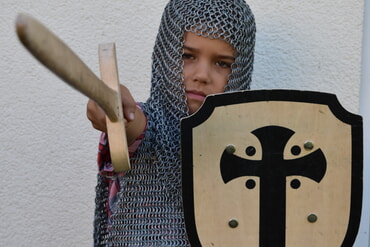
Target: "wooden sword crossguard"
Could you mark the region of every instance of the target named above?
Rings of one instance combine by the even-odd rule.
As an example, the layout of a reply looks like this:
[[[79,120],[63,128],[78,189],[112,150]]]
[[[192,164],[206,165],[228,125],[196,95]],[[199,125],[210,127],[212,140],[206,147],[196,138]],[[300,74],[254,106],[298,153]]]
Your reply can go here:
[[[16,28],[17,34],[21,42],[30,52],[34,57],[68,84],[88,97],[96,102],[102,108],[106,115],[108,138],[112,163],[115,171],[120,172],[129,170],[130,166],[126,135],[124,123],[124,118],[121,100],[121,96],[117,68],[115,44],[113,43],[99,45],[99,59],[101,78],[100,80],[67,45],[54,34],[38,21],[29,15],[25,14],[19,14],[16,19]]]

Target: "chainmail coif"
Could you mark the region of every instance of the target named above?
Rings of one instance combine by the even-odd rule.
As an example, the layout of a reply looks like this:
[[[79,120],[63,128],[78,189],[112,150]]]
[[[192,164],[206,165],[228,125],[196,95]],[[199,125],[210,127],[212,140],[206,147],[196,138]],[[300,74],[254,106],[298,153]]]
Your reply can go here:
[[[102,177],[98,176],[95,223],[95,246],[190,246],[187,238],[184,221],[181,190],[180,129],[180,118],[188,115],[184,85],[182,57],[185,31],[213,39],[220,39],[229,43],[236,51],[236,56],[225,92],[249,89],[253,67],[255,35],[255,22],[254,17],[250,9],[243,0],[172,0],[166,6],[161,21],[152,57],[152,77],[150,97],[142,107],[148,119],[147,131],[135,157],[131,161],[132,169],[125,174],[120,180],[121,190],[118,194],[118,200],[111,218],[112,222],[108,233],[105,205],[107,198],[107,185]]]

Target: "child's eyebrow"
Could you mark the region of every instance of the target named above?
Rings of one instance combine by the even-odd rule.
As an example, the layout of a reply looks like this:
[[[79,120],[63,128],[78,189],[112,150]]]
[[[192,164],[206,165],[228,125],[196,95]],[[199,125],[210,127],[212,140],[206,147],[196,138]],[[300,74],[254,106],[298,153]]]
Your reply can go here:
[[[194,48],[184,45],[183,46],[184,51],[185,49],[188,50],[192,51],[196,51],[199,49]]]
[[[233,56],[220,54],[219,53],[218,58],[223,59],[235,60],[235,56]],[[186,50],[193,52],[195,52],[199,51],[199,49],[191,47],[184,45],[183,44],[183,49]]]
[[[219,58],[224,59],[233,60],[234,62],[235,58],[234,56],[224,55],[219,55]]]

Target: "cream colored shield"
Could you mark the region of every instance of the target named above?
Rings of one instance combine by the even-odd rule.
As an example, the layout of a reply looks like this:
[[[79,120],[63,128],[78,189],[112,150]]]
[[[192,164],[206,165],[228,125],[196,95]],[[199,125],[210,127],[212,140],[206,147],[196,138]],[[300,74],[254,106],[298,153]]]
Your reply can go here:
[[[274,247],[329,247],[352,246],[358,230],[361,212],[362,188],[362,117],[348,112],[342,108],[334,95],[315,92],[284,90],[264,90],[232,93],[209,96],[200,110],[192,116],[182,120],[183,193],[184,201],[185,221],[189,238],[192,246],[235,247],[247,246]]]

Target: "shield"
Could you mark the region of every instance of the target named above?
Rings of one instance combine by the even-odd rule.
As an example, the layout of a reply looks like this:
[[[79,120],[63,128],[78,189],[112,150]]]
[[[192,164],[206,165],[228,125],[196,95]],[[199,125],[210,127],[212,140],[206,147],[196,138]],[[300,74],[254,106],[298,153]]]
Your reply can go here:
[[[362,118],[345,110],[338,101],[335,95],[325,93],[288,90],[262,90],[230,93],[208,96],[200,110],[193,115],[181,120],[183,191],[183,195],[186,229],[192,246],[235,247],[247,246],[274,247],[304,247],[323,246],[328,247],[353,246],[360,223],[362,195]]]

